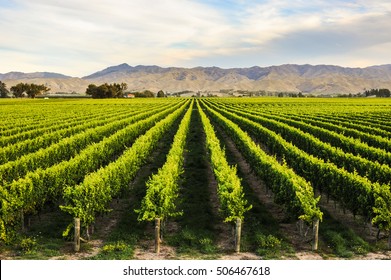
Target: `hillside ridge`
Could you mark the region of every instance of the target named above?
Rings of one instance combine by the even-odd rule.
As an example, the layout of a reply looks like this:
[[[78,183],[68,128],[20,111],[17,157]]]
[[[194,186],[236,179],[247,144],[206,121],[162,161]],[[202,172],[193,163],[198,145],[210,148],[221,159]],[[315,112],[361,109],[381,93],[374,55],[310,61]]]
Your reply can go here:
[[[162,67],[155,65],[143,65],[131,66],[125,62],[115,66],[111,66],[81,78],[67,76],[59,73],[43,72],[26,73],[18,72],[11,72],[4,74],[0,74],[0,80],[4,81],[9,87],[19,82],[31,82],[44,84],[50,88],[52,92],[75,92],[84,93],[88,84],[117,83],[127,83],[129,90],[143,90],[148,89],[154,91],[163,90],[169,92],[192,91],[196,92],[201,91],[238,90],[280,92],[327,93],[355,93],[374,88],[391,88],[391,64],[379,65],[362,68],[355,68],[332,65],[288,64],[264,67],[256,66],[245,68],[196,67],[192,68],[176,67]]]

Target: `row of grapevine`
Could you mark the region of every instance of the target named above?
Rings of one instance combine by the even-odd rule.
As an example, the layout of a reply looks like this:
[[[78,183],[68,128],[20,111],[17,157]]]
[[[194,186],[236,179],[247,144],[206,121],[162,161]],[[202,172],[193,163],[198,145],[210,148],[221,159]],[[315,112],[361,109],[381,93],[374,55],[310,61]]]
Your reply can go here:
[[[268,187],[274,192],[274,198],[276,203],[284,205],[288,213],[296,218],[309,223],[313,222],[315,235],[313,248],[317,250],[317,235],[319,220],[321,220],[323,214],[317,205],[320,198],[315,198],[313,190],[310,184],[301,177],[296,175],[294,171],[286,166],[279,163],[276,158],[268,155],[253,141],[249,135],[245,132],[236,124],[215,110],[211,108],[204,103],[205,107],[215,122],[222,126],[223,128],[231,137],[258,176],[267,183]]]
[[[329,115],[321,116],[317,116],[310,114],[300,114],[290,113],[289,117],[296,120],[303,120],[308,123],[319,126],[324,128],[329,129],[343,133],[346,129],[352,129],[352,133],[346,135],[353,137],[357,136],[365,142],[371,143],[372,140],[363,140],[369,136],[373,136],[375,142],[379,136],[386,140],[391,137],[391,132],[374,126],[373,122],[368,122],[364,124],[360,123],[352,122],[352,120],[347,119],[342,121],[335,118]],[[355,131],[361,132],[365,134],[356,134]],[[281,113],[286,117],[289,115]],[[361,138],[360,135],[364,135]]]
[[[226,116],[250,131],[258,139],[265,143],[272,152],[284,158],[289,165],[294,169],[297,174],[302,176],[312,183],[316,187],[325,192],[336,200],[341,202],[344,207],[352,211],[353,214],[359,214],[372,219],[372,223],[379,228],[387,230],[391,228],[391,212],[390,187],[387,185],[381,185],[377,183],[372,183],[367,179],[353,173],[350,173],[343,169],[339,169],[336,165],[330,162],[325,162],[304,152],[274,132],[269,130],[257,123],[248,119],[222,109],[215,108]]]
[[[374,127],[386,132],[389,132],[391,128],[391,123],[390,125],[389,118],[387,121],[379,119],[379,116],[375,116],[371,117],[371,115],[367,112],[364,114],[360,114],[356,116],[355,116],[351,114],[339,114],[336,116],[331,116],[331,118],[329,114],[321,114],[317,115],[318,117],[329,118],[333,121],[349,122],[353,122],[354,124],[361,125],[365,127]],[[383,115],[386,112],[382,112]]]
[[[12,107],[7,110],[7,106],[2,107],[3,118],[0,124],[0,138],[12,136],[15,134],[21,134],[28,131],[39,130],[46,127],[51,124],[59,123],[61,124],[66,123],[64,117],[77,118],[72,114],[68,114],[66,113],[60,114],[60,112],[49,119],[38,112],[34,111],[35,114],[32,114],[31,108],[25,108],[29,111],[18,111],[22,109],[17,106],[17,111]],[[84,116],[79,116],[79,118],[84,118]],[[48,111],[52,113],[52,109]]]
[[[377,182],[385,184],[391,184],[391,169],[388,165],[368,160],[359,156],[356,156],[350,153],[345,153],[340,149],[334,147],[327,143],[321,141],[312,135],[313,134],[303,132],[299,129],[281,122],[277,121],[272,118],[267,118],[257,114],[253,114],[253,111],[249,110],[246,112],[225,107],[229,111],[252,120],[273,131],[281,135],[285,140],[293,143],[299,148],[306,152],[326,161],[330,161],[340,168],[343,168],[350,172],[356,172],[361,176],[366,177],[373,182]]]
[[[237,253],[240,252],[241,226],[246,212],[252,208],[244,197],[243,187],[241,185],[235,166],[230,166],[227,161],[224,150],[220,147],[220,142],[214,131],[214,129],[208,118],[201,108],[197,101],[197,107],[200,114],[206,137],[206,143],[209,153],[210,162],[218,185],[217,190],[222,214],[225,219],[224,222],[236,222],[236,230],[235,249]]]
[[[183,112],[188,105],[188,101],[179,108],[175,108],[174,112],[158,122],[144,134],[137,138],[133,145],[122,154],[117,160],[112,162],[106,166],[86,176],[81,183],[75,186],[69,186],[65,188],[63,196],[65,200],[65,205],[60,206],[62,210],[69,213],[80,220],[86,227],[95,221],[95,214],[108,211],[108,206],[112,199],[128,188],[131,181],[134,177],[139,169],[145,162],[147,158],[159,142],[159,141]]]
[[[364,112],[358,111],[360,112],[351,111],[350,107],[345,109],[347,110],[343,112],[337,108],[334,112],[319,112],[315,111],[303,112],[298,111],[292,113],[298,113],[304,116],[328,122],[336,124],[340,123],[344,123],[348,125],[352,125],[351,129],[352,128],[359,130],[366,129],[369,133],[368,128],[372,127],[376,130],[378,130],[382,133],[387,133],[390,129],[389,124],[383,119],[380,118],[388,112],[383,110],[373,111],[375,109],[370,109]]]
[[[199,99],[165,98],[164,99],[68,100],[31,101],[13,100],[0,101],[1,118],[0,123],[0,242],[11,240],[24,223],[24,218],[46,209],[47,204],[58,206],[88,228],[99,214],[110,211],[110,202],[130,190],[132,181],[153,151],[161,144],[171,145],[164,165],[145,182],[146,194],[139,207],[134,206],[139,221],[155,221],[158,229],[161,222],[181,214],[180,191],[187,193],[185,189],[190,180],[182,181],[185,145],[194,146],[187,139],[190,126],[195,114],[200,127],[205,133],[206,156],[217,183],[216,193],[224,222],[237,223],[236,251],[240,250],[240,227],[252,206],[246,201],[240,179],[235,166],[229,165],[219,137],[229,137],[257,175],[273,193],[274,201],[284,207],[287,213],[296,219],[313,225],[316,234],[323,214],[318,205],[320,198],[315,196],[315,189],[331,198],[355,215],[361,215],[381,230],[391,230],[391,131],[391,105],[389,101],[355,99],[348,103],[340,99],[218,98]],[[165,134],[176,131],[172,143],[162,143]],[[202,163],[203,172],[210,166]],[[192,219],[186,212],[184,219]],[[317,247],[315,234],[313,247]],[[157,247],[160,240],[156,237]]]
[[[158,121],[177,109],[182,103],[177,103],[176,105],[152,116],[129,126],[119,131],[97,143],[93,143],[69,160],[60,162],[45,169],[40,168],[31,172],[27,173],[25,177],[20,179],[0,188],[1,194],[1,208],[0,225],[10,225],[7,229],[13,231],[12,224],[17,223],[20,212],[25,213],[33,213],[40,209],[47,201],[55,201],[62,196],[63,191],[65,187],[79,184],[83,179],[85,175],[109,163],[115,157],[122,152],[126,145],[130,144],[140,135],[149,129]],[[2,232],[0,236],[7,236],[7,232]],[[6,230],[6,226],[1,226]]]
[[[19,142],[19,141],[33,138],[49,132],[69,127],[75,124],[80,123],[87,120],[102,116],[102,112],[88,111],[81,115],[76,115],[73,113],[59,113],[58,117],[54,116],[52,118],[43,120],[36,119],[36,116],[32,115],[30,118],[34,119],[34,123],[27,125],[24,119],[19,119],[18,122],[13,122],[12,126],[7,130],[3,130],[1,134],[0,141],[0,145],[3,146]],[[114,113],[119,113],[113,110],[105,111],[106,117]]]
[[[125,119],[129,119],[129,112],[124,112],[121,114],[117,114],[113,116],[107,116],[106,114],[95,119],[84,119],[76,123],[71,121],[66,128],[56,130],[43,134],[39,134],[39,136],[34,138],[30,138],[26,140],[18,140],[17,143],[9,145],[0,150],[0,165],[6,162],[15,160],[22,155],[34,152],[40,149],[46,148],[52,144],[57,142],[63,139],[85,131],[87,129],[93,129],[98,128],[106,124],[120,120],[123,124]],[[132,115],[137,115],[143,112],[141,111],[135,111]]]
[[[35,124],[27,125],[16,124],[10,131],[7,131],[7,135],[0,136],[0,145],[5,146],[18,143],[27,140],[31,140],[37,137],[53,132],[70,128],[90,121],[103,120],[117,116],[120,117],[130,113],[143,111],[143,108],[136,107],[131,109],[126,107],[121,109],[115,108],[109,108],[99,111],[93,110],[93,108],[88,108],[82,114],[76,115],[68,113],[59,114],[58,118],[53,117],[53,118],[40,122],[39,121]]]
[[[47,148],[38,150],[37,152],[28,154],[21,157],[14,161],[8,162],[0,166],[0,178],[2,182],[11,182],[25,176],[28,172],[32,172],[39,168],[44,169],[65,160],[68,160],[90,144],[98,142],[114,133],[125,133],[129,130],[133,130],[132,124],[137,125],[137,122],[154,115],[157,117],[159,112],[165,112],[171,108],[164,110],[165,107],[126,117],[97,128],[91,128],[83,132],[67,138],[65,138]]]
[[[166,101],[145,103],[141,102],[133,102],[130,104],[114,104],[115,106],[108,104],[91,104],[87,101],[80,101],[76,103],[64,105],[62,102],[53,104],[38,105],[24,103],[19,106],[2,106],[3,119],[0,122],[0,135],[0,144],[4,141],[18,141],[22,139],[29,139],[51,131],[66,127],[72,122],[87,119],[92,119],[98,116],[105,116],[107,117],[125,112],[131,113],[137,111],[145,109],[146,104],[149,107],[169,105],[171,102]]]
[[[370,146],[388,151],[391,151],[391,143],[388,138],[391,134],[390,132],[385,131],[378,129],[366,126],[354,124],[355,125],[351,124],[346,121],[335,124],[330,123],[332,116],[328,115],[323,119],[315,118],[312,113],[295,113],[289,110],[289,114],[285,111],[278,112],[273,110],[266,112],[262,109],[258,108],[249,108],[251,111],[253,113],[264,116],[266,118],[272,118],[276,120],[287,119],[291,121],[304,122],[304,123],[313,125],[313,126],[322,128],[342,134],[342,135],[357,139],[368,144]],[[373,134],[378,131],[380,135]],[[219,103],[219,105],[224,105],[224,103]],[[238,107],[234,105],[228,107]],[[348,127],[350,124],[351,128]]]
[[[297,121],[290,119],[274,116],[268,115],[264,115],[270,118],[286,123],[294,127],[300,128],[302,131],[307,132],[315,136],[324,142],[329,143],[334,146],[339,147],[347,153],[351,153],[373,161],[377,161],[382,164],[386,164],[391,165],[391,153],[379,148],[372,147],[356,138],[348,137],[343,135],[336,132],[331,131],[327,129],[308,124],[302,121]]]
[[[284,115],[283,118],[287,118],[298,121],[303,121],[306,123],[332,131],[342,134],[346,136],[358,139],[363,142],[368,144],[368,145],[376,148],[383,149],[389,152],[391,151],[391,143],[387,137],[380,136],[378,135],[374,135],[375,131],[373,130],[365,132],[361,131],[369,128],[361,125],[355,125],[355,129],[345,127],[346,123],[332,124],[327,120],[314,120],[306,117],[300,116],[296,116],[291,114],[288,116]]]
[[[160,228],[160,224],[168,218],[182,215],[183,213],[177,209],[179,193],[179,177],[183,172],[184,149],[191,119],[194,101],[193,100],[190,106],[182,120],[176,133],[165,163],[158,171],[157,173],[152,175],[146,183],[146,195],[142,200],[140,209],[135,210],[138,215],[138,221],[155,221],[155,226],[157,230],[155,233],[155,250],[158,254],[160,250],[160,239],[161,235]]]

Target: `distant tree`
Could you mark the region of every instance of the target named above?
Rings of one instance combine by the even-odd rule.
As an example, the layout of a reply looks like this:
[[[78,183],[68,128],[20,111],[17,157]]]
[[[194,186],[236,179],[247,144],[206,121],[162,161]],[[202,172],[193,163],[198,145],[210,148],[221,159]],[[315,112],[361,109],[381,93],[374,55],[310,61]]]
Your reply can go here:
[[[389,89],[370,89],[372,90],[368,90],[364,91],[364,95],[368,97],[369,96],[373,96],[375,95],[377,97],[390,97],[391,95],[391,93]]]
[[[155,95],[152,91],[148,90],[145,90],[144,93],[145,96],[148,97],[155,97]]]
[[[31,84],[26,86],[26,92],[29,98],[34,98],[38,95],[48,92],[51,89],[49,88],[48,88],[44,85]]]
[[[91,95],[93,99],[94,98],[119,98],[124,97],[124,92],[127,88],[127,84],[125,83],[118,84],[116,83],[112,84],[108,84],[106,83],[99,86],[94,85],[96,84],[91,84],[87,87],[86,92],[87,95]]]
[[[111,93],[111,97],[119,98],[124,97],[124,93],[127,89],[128,87],[126,83],[116,84],[115,82],[113,85],[109,85],[109,89]]]
[[[97,94],[96,98],[107,98],[111,97],[112,93],[111,92],[111,88],[107,85],[109,84],[105,83],[97,87]]]
[[[1,81],[0,82],[0,98],[7,98],[9,93],[9,90],[7,88],[5,83]]]
[[[149,90],[146,90],[142,92],[137,92],[135,93],[135,97],[140,98],[146,98],[155,97],[154,93]]]
[[[379,97],[390,97],[391,93],[389,89],[379,89]]]
[[[120,87],[123,93],[128,89],[128,85],[125,83],[121,83]]]
[[[33,98],[37,97],[36,96],[41,94],[50,90],[50,88],[49,88],[42,84],[42,85],[22,83],[20,83],[10,88],[11,91],[15,97],[22,97],[24,92],[25,93],[26,93],[28,97]]]
[[[13,95],[17,98],[22,97],[24,92],[26,92],[28,84],[23,83],[19,83],[16,85],[11,87],[10,89]]]
[[[161,90],[157,93],[157,97],[165,97],[165,95],[163,91]]]
[[[95,97],[97,89],[97,86],[95,84],[92,84],[88,85],[88,86],[86,90],[86,94],[88,95],[92,95],[90,96]]]

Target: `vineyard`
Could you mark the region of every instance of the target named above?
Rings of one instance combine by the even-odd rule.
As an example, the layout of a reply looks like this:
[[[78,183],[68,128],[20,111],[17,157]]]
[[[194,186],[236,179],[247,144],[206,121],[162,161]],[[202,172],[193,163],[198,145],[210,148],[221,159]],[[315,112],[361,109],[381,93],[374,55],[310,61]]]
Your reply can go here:
[[[194,259],[232,258],[237,259],[300,259],[303,255],[315,259],[344,258],[391,258],[391,101],[387,99],[243,98],[167,98],[121,100],[100,100],[0,100],[0,255],[2,259],[48,259],[52,258],[91,259]]]

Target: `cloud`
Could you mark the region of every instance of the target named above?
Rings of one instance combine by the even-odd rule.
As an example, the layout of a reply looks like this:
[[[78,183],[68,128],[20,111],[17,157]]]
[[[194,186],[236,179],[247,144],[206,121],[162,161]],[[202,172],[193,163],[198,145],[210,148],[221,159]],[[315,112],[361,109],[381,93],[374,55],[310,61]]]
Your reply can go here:
[[[214,65],[227,67],[306,62],[354,63],[356,55],[360,55],[360,60],[376,63],[380,61],[387,63],[390,58],[385,48],[391,41],[387,31],[391,27],[388,19],[391,12],[391,4],[387,1],[376,0],[372,1],[346,1],[262,0],[249,1],[239,0],[220,1],[214,0],[187,0],[179,1],[167,0],[153,1],[131,0],[102,0],[90,1],[70,0],[66,1],[46,0],[29,1],[25,0],[6,1],[7,5],[0,0],[0,31],[5,39],[0,42],[0,54],[2,58],[0,72],[15,70],[26,71],[54,71],[72,75],[83,76],[104,67],[125,62],[133,65],[140,64],[155,64],[163,66],[183,66]],[[347,57],[341,61],[342,54]]]
[[[371,2],[343,1],[264,1],[255,5],[242,6],[241,14],[245,15],[240,22],[241,29],[244,31],[240,33],[241,45],[246,47],[240,49],[240,52],[231,54],[236,58],[236,66],[267,65],[288,63],[335,64],[346,66],[359,66],[363,67],[373,64],[381,64],[390,63],[391,56],[386,46],[391,43],[389,32],[391,25],[389,20],[391,13],[391,5],[385,1],[377,1],[373,6]],[[219,59],[211,57],[202,59],[201,64],[210,61],[223,61],[226,66],[233,66],[228,57]]]
[[[215,10],[196,2],[188,1],[156,1],[152,4],[147,1],[100,0],[96,1],[60,1],[39,0],[35,1],[18,1],[19,9],[0,12],[1,20],[0,32],[7,35],[7,40],[0,43],[0,48],[3,50],[16,47],[31,54],[34,58],[40,57],[46,62],[50,58],[59,61],[66,59],[77,60],[90,59],[94,57],[104,63],[112,63],[116,60],[126,60],[132,63],[161,63],[167,60],[174,61],[176,57],[166,58],[166,56],[174,56],[183,57],[189,55],[199,55],[212,49],[217,49],[221,42],[219,38],[230,31],[226,30],[229,25]],[[179,44],[184,42],[188,44],[188,48],[174,51],[173,44]]]
[[[339,1],[295,1],[282,0],[278,1],[266,1],[260,4],[247,7],[241,25],[245,28],[248,41],[257,44],[262,44],[271,40],[289,35],[293,33],[322,30],[331,29],[336,26],[344,25],[353,22],[358,22],[369,14],[368,8],[364,6],[359,6],[353,5],[349,2]]]

